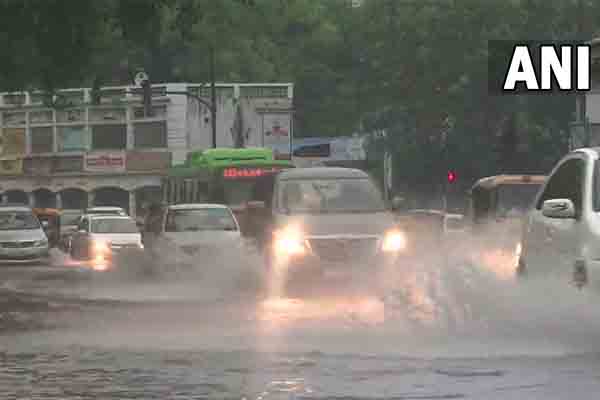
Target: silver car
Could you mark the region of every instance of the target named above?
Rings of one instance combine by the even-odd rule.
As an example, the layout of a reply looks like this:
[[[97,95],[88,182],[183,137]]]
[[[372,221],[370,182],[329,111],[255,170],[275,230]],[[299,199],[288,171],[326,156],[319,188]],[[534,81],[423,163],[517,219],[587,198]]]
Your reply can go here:
[[[285,273],[284,281],[291,284],[295,281],[309,281],[314,283],[338,277],[367,282],[375,278],[377,284],[383,283],[379,279],[385,279],[385,271],[393,267],[406,245],[404,233],[396,227],[395,219],[375,184],[365,172],[354,169],[331,167],[297,168],[281,172],[276,178],[272,208],[272,224],[270,237],[267,241],[266,250],[267,265],[271,273]]]
[[[48,263],[49,249],[48,239],[39,220],[34,214],[31,208],[26,206],[0,206],[0,261],[11,263],[36,262]]]

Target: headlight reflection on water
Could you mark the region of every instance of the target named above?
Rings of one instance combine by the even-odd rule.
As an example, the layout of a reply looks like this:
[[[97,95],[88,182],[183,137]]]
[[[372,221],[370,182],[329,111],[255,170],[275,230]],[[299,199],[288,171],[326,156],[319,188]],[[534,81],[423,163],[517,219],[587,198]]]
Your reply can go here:
[[[351,298],[326,298],[305,300],[286,298],[273,298],[266,300],[259,305],[259,318],[263,323],[271,325],[281,325],[287,323],[299,322],[303,320],[322,321],[326,320],[349,319],[358,320],[369,323],[380,323],[384,321],[383,303],[378,299],[365,296]]]

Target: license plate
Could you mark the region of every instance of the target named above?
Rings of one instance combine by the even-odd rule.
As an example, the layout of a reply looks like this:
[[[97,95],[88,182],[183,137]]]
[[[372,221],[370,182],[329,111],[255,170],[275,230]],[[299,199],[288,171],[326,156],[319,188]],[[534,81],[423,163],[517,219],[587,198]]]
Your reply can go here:
[[[342,270],[325,270],[324,272],[324,276],[327,278],[341,278],[347,276],[347,272]]]

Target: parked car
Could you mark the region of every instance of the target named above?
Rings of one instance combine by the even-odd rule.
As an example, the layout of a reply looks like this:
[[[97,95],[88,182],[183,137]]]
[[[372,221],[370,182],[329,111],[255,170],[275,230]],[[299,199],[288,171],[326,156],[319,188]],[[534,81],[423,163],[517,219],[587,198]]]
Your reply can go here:
[[[548,179],[540,190],[524,222],[517,270],[518,276],[532,278],[556,276],[580,286],[588,284],[597,288],[600,283],[600,163],[599,158],[600,148],[583,148],[571,152],[559,161],[551,172]]]
[[[19,205],[0,205],[0,261],[11,263],[49,263],[49,242],[42,225],[30,207]]]
[[[102,270],[114,267],[116,258],[125,252],[142,254],[143,246],[141,239],[141,235],[134,220],[128,216],[114,215],[84,215],[79,223],[77,232],[73,235],[70,252],[72,259],[79,260],[92,261],[92,266],[96,269]]]

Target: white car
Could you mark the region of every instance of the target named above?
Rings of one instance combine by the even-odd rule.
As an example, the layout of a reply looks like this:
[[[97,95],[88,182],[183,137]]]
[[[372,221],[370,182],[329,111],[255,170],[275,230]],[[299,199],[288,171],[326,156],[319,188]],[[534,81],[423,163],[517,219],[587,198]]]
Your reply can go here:
[[[134,220],[128,216],[112,215],[85,215],[81,219],[77,228],[77,232],[72,236],[72,241],[70,251],[72,258],[78,260],[88,260],[93,262],[92,267],[103,270],[112,266],[116,256],[124,252],[134,252],[143,250],[141,235]]]
[[[230,208],[220,204],[202,204],[186,204],[172,205],[167,207],[157,225],[144,232],[144,239],[147,249],[156,254],[156,258],[163,257],[167,259],[159,262],[177,263],[178,256],[182,256],[184,264],[202,261],[218,262],[218,260],[226,255],[232,255],[243,248],[243,241],[238,221]]]
[[[597,287],[600,283],[600,167],[599,156],[600,148],[586,148],[573,151],[558,162],[537,195],[535,201],[524,222],[517,272],[521,276],[533,277],[556,276],[581,286],[587,283]]]

